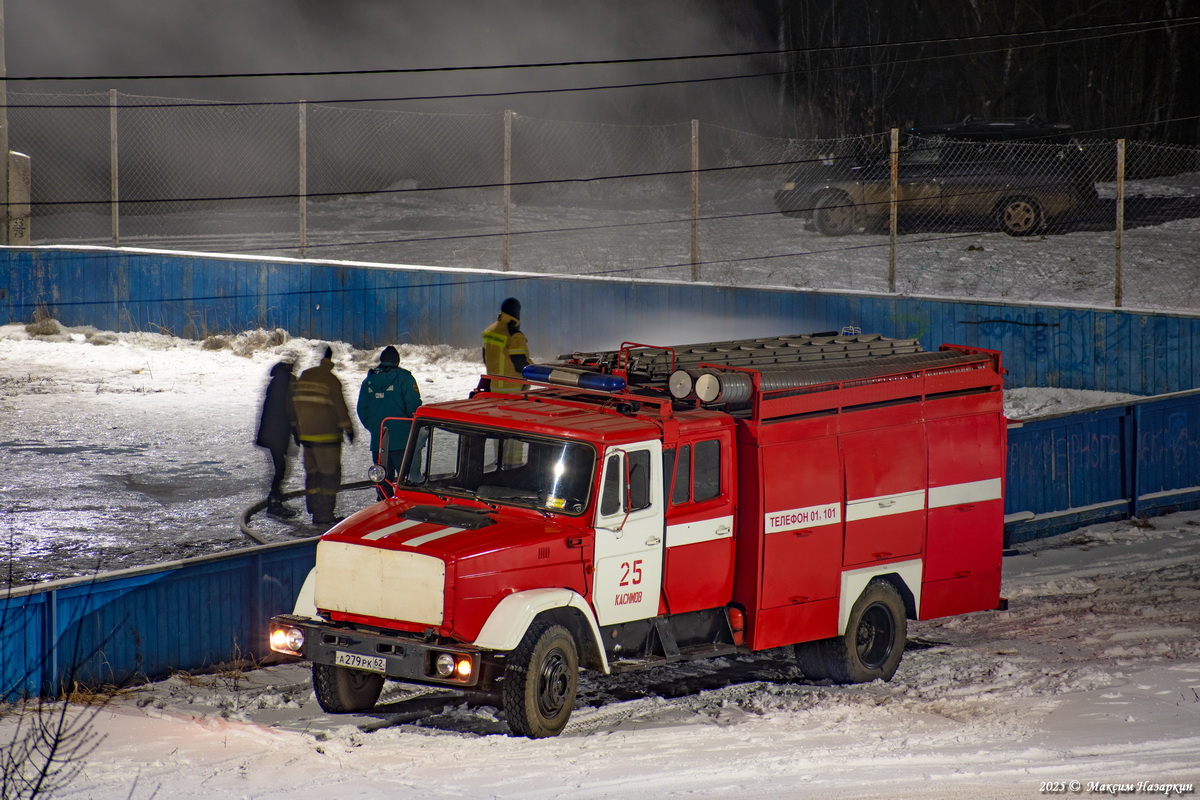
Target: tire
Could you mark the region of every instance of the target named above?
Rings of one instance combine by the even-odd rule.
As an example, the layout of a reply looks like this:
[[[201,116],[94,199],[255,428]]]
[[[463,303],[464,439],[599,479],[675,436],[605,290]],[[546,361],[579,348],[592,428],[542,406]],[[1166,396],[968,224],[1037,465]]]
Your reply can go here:
[[[849,197],[843,194],[821,196],[818,200],[813,209],[813,222],[817,231],[826,236],[843,236],[854,232],[857,225],[856,210]]]
[[[1025,197],[1014,197],[1005,200],[1000,204],[997,216],[998,222],[1001,230],[1011,236],[1028,236],[1042,231],[1045,226],[1044,214],[1039,204],[1031,198]]]
[[[875,680],[890,680],[894,675],[902,658],[906,639],[906,619],[904,603],[895,587],[885,579],[873,579],[852,606],[845,633],[841,636],[814,642],[801,643],[795,648],[798,665],[807,677],[814,680],[831,679],[838,683],[863,683]]]
[[[798,666],[804,675],[811,680],[823,680],[831,677],[825,663],[825,641],[812,641],[797,644],[794,648]]]
[[[385,678],[379,674],[338,666],[313,663],[312,668],[312,678],[315,695],[321,708],[328,713],[347,713],[363,711],[373,708],[380,696]]]
[[[558,735],[566,725],[573,709],[578,685],[578,654],[574,639],[564,626],[541,620],[532,624],[517,648],[507,659],[501,693],[509,726],[514,734],[531,738],[544,738]]]

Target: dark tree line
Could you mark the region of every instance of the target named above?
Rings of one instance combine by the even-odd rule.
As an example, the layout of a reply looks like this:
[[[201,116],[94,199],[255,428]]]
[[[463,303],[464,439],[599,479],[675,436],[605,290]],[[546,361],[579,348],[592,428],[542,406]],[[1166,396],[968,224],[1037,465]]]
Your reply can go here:
[[[776,58],[782,72],[776,88],[777,121],[782,135],[822,137],[881,131],[887,128],[954,121],[964,117],[1037,117],[1072,123],[1081,134],[1103,139],[1120,137],[1194,144],[1200,141],[1200,24],[1200,0],[818,0],[754,0],[759,22],[774,34],[778,50],[794,51]]]

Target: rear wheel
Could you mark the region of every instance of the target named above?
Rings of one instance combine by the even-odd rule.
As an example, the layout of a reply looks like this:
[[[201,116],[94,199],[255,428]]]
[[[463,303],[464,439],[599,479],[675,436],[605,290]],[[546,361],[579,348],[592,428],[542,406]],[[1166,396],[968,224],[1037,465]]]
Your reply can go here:
[[[1038,203],[1029,197],[1014,197],[1006,200],[999,206],[998,219],[1000,227],[1004,232],[1012,236],[1021,236],[1030,235],[1041,231],[1044,227],[1045,222],[1043,213]]]
[[[314,691],[319,704],[323,710],[329,713],[347,713],[367,710],[374,707],[381,693],[384,677],[379,674],[332,665],[313,663],[312,674]]]
[[[842,236],[854,232],[857,222],[855,208],[849,197],[843,194],[833,194],[823,196],[817,200],[813,213],[814,226],[821,234],[829,236]]]
[[[894,675],[902,657],[906,639],[906,619],[903,601],[895,587],[886,580],[876,579],[871,581],[852,607],[843,636],[796,645],[797,664],[807,677],[816,680],[827,678],[839,683],[861,683],[879,679],[890,680]]]
[[[578,655],[574,639],[563,626],[539,620],[531,625],[518,647],[507,660],[502,688],[502,700],[511,730],[518,735],[534,738],[550,737],[559,734],[566,725],[572,711],[578,686]]]

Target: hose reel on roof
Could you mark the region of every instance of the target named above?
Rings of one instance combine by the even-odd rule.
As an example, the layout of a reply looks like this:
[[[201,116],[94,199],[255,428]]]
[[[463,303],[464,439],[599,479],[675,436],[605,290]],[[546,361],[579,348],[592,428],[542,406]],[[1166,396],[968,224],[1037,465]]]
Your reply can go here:
[[[758,375],[758,389],[765,392],[838,382],[879,378],[925,368],[950,366],[959,363],[978,362],[978,356],[965,356],[951,350],[891,356],[830,366],[826,363],[819,366],[792,366],[764,367],[753,370],[702,369],[676,370],[670,377],[668,384],[672,396],[679,400],[694,399],[703,404],[737,405],[748,402],[754,394],[754,376]]]

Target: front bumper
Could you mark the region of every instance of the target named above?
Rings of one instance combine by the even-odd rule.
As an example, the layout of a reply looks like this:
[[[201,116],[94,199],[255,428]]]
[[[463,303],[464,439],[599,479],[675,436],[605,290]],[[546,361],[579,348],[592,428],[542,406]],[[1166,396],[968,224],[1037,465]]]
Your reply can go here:
[[[404,634],[368,631],[332,625],[323,621],[295,615],[277,615],[271,619],[269,626],[271,649],[276,652],[305,659],[314,663],[343,666],[381,674],[388,678],[408,682],[465,688],[477,687],[480,683],[484,658],[480,649],[458,644],[447,645]],[[439,672],[438,665],[441,656],[448,656],[453,668],[449,675]]]

